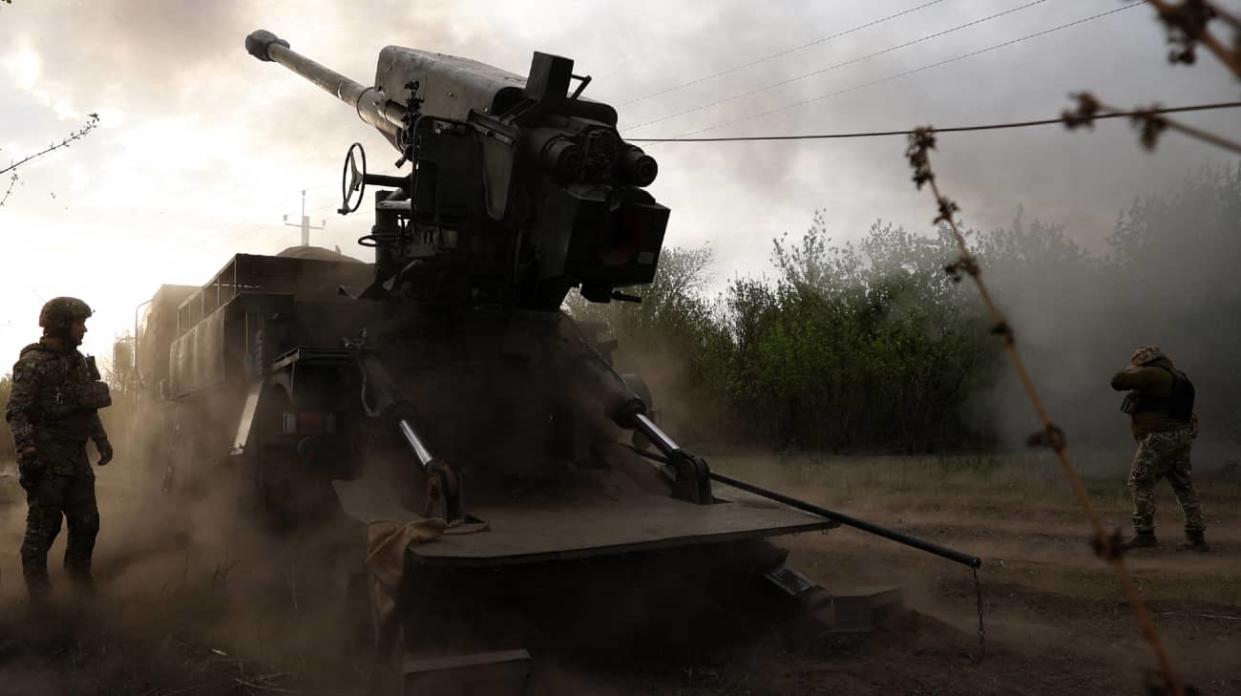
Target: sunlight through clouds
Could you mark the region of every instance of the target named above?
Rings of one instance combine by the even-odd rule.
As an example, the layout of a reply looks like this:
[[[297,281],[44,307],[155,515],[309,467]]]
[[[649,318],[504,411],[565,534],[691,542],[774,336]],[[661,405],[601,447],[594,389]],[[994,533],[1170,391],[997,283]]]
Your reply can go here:
[[[38,54],[30,48],[22,48],[8,54],[0,61],[4,66],[13,86],[26,91],[32,91],[39,80],[41,72],[42,62]]]

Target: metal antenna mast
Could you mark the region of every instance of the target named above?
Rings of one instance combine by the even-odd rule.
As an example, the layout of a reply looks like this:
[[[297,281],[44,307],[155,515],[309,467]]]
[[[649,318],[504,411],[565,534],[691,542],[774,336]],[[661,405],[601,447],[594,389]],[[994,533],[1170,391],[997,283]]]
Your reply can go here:
[[[309,224],[309,219],[306,214],[306,190],[301,190],[302,199],[301,210],[301,220],[300,224],[288,223],[288,215],[283,216],[285,226],[299,227],[301,230],[301,247],[309,246],[309,234],[310,230],[321,230],[325,228],[326,220],[321,220],[321,225],[316,227]]]

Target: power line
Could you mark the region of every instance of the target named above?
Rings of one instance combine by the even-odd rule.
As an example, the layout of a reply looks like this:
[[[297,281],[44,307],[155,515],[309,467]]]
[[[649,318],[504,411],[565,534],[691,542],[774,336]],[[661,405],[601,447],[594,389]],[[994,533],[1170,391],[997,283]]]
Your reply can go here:
[[[877,51],[834,64],[820,69],[783,80],[699,106],[642,122],[629,128],[634,130],[682,116],[687,115],[743,98],[764,92],[834,70],[861,62],[923,42],[940,37],[1020,11],[1047,1],[1045,0],[1034,0],[1025,4],[996,13],[936,32]]]
[[[626,106],[670,93],[706,81],[742,70],[813,46],[818,45],[917,11],[939,3],[944,0],[933,0],[919,5],[812,41],[729,68],[713,73],[655,92],[623,102],[620,106]]]
[[[790,109],[880,84],[1000,49],[1111,15],[1142,6],[1144,2],[1133,2],[1125,6],[1092,15],[1073,21],[953,57],[832,92],[728,121],[719,123],[694,131],[684,133],[677,137],[690,136],[781,112]]]
[[[821,134],[707,137],[703,138],[630,138],[626,142],[663,143],[753,142],[808,140],[849,139],[896,136],[906,136],[914,133],[915,129],[899,130]],[[1111,112],[1095,115],[1091,120],[1099,120],[1139,116],[1236,108],[1241,108],[1241,101],[1175,107]],[[991,124],[932,128],[936,134],[1022,128],[1057,124],[1064,125],[1064,117],[1042,119]]]

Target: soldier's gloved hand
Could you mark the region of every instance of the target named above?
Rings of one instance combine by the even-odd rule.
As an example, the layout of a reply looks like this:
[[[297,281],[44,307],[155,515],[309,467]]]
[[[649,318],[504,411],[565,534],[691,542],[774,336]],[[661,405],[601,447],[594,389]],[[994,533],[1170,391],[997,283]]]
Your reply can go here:
[[[103,439],[95,442],[96,447],[100,455],[100,458],[96,466],[105,466],[113,459],[114,453],[113,448],[109,440]]]
[[[38,458],[36,449],[31,446],[20,449],[18,455],[19,477],[19,483],[24,490],[28,492],[37,486],[43,472],[43,464]]]

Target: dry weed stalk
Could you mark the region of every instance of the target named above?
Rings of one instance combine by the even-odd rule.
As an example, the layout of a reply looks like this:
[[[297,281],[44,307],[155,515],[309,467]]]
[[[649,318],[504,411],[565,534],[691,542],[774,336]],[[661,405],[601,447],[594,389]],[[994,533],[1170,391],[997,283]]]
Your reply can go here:
[[[80,129],[71,133],[58,143],[52,143],[46,148],[9,165],[0,170],[0,175],[14,171],[11,177],[9,186],[0,202],[0,206],[4,205],[12,191],[14,184],[18,181],[18,176],[14,170],[31,160],[50,153],[60,148],[69,147],[71,143],[84,137],[96,128],[99,122],[99,115],[95,113],[90,113],[86,122]]]
[[[1208,0],[1184,0],[1179,3],[1171,3],[1164,0],[1145,0],[1156,9],[1158,18],[1165,26],[1168,41],[1173,47],[1168,56],[1169,62],[1191,64],[1196,63],[1196,49],[1199,44],[1205,45],[1236,77],[1241,78],[1241,18],[1217,6]],[[1129,111],[1132,125],[1138,130],[1140,143],[1147,150],[1153,150],[1163,132],[1170,129],[1241,155],[1241,143],[1179,122],[1165,116],[1158,105]],[[1088,92],[1071,95],[1078,103],[1077,109],[1062,112],[1062,121],[1069,130],[1081,127],[1091,128],[1096,119],[1113,116],[1121,111],[1105,104]],[[1212,34],[1208,26],[1216,18],[1231,26],[1234,34],[1231,49]]]
[[[0,207],[3,206],[11,194],[19,178],[17,174],[13,173],[10,177],[10,182],[4,194],[0,199]]]
[[[54,143],[43,149],[7,166],[0,170],[0,175],[4,174],[16,169],[29,161],[58,149],[69,146],[73,142],[84,137],[96,128],[99,122],[99,117],[97,113],[91,113],[83,127],[67,136],[60,143]]]
[[[1196,49],[1198,44],[1205,45],[1236,77],[1241,78],[1241,19],[1207,0],[1184,0],[1179,3],[1171,3],[1164,0],[1145,0],[1155,8],[1168,33],[1168,43],[1174,47],[1169,53],[1169,62],[1191,64],[1196,61]],[[1232,26],[1234,31],[1233,46],[1229,47],[1211,33],[1208,24],[1214,19],[1219,19]]]
[[[1113,569],[1138,620],[1143,636],[1156,656],[1162,687],[1151,687],[1148,692],[1184,696],[1186,691],[1179,677],[1174,671],[1166,648],[1137,587],[1124,562],[1119,531],[1108,532],[1104,527],[1081,478],[1070,460],[1063,431],[1052,421],[1017,348],[1014,331],[996,304],[983,280],[977,258],[971,252],[956,220],[958,205],[940,192],[929,159],[929,151],[935,148],[935,132],[931,127],[918,128],[910,135],[906,155],[913,170],[913,180],[919,190],[925,185],[929,186],[937,202],[938,214],[933,223],[948,225],[959,250],[959,257],[945,267],[945,271],[958,282],[963,274],[973,279],[992,322],[991,333],[998,335],[1041,424],[1041,429],[1029,437],[1028,445],[1049,447],[1054,451],[1078,501],[1088,518],[1093,531],[1092,545],[1096,553]]]
[[[1063,111],[1061,119],[1067,129],[1072,130],[1081,127],[1092,128],[1095,121],[1102,118],[1110,118],[1127,113],[1134,128],[1138,130],[1140,144],[1148,151],[1154,150],[1162,133],[1166,130],[1170,129],[1241,155],[1241,144],[1223,137],[1174,120],[1162,114],[1163,110],[1158,104],[1126,111],[1104,104],[1090,92],[1081,92],[1070,96],[1077,101],[1076,109]]]

